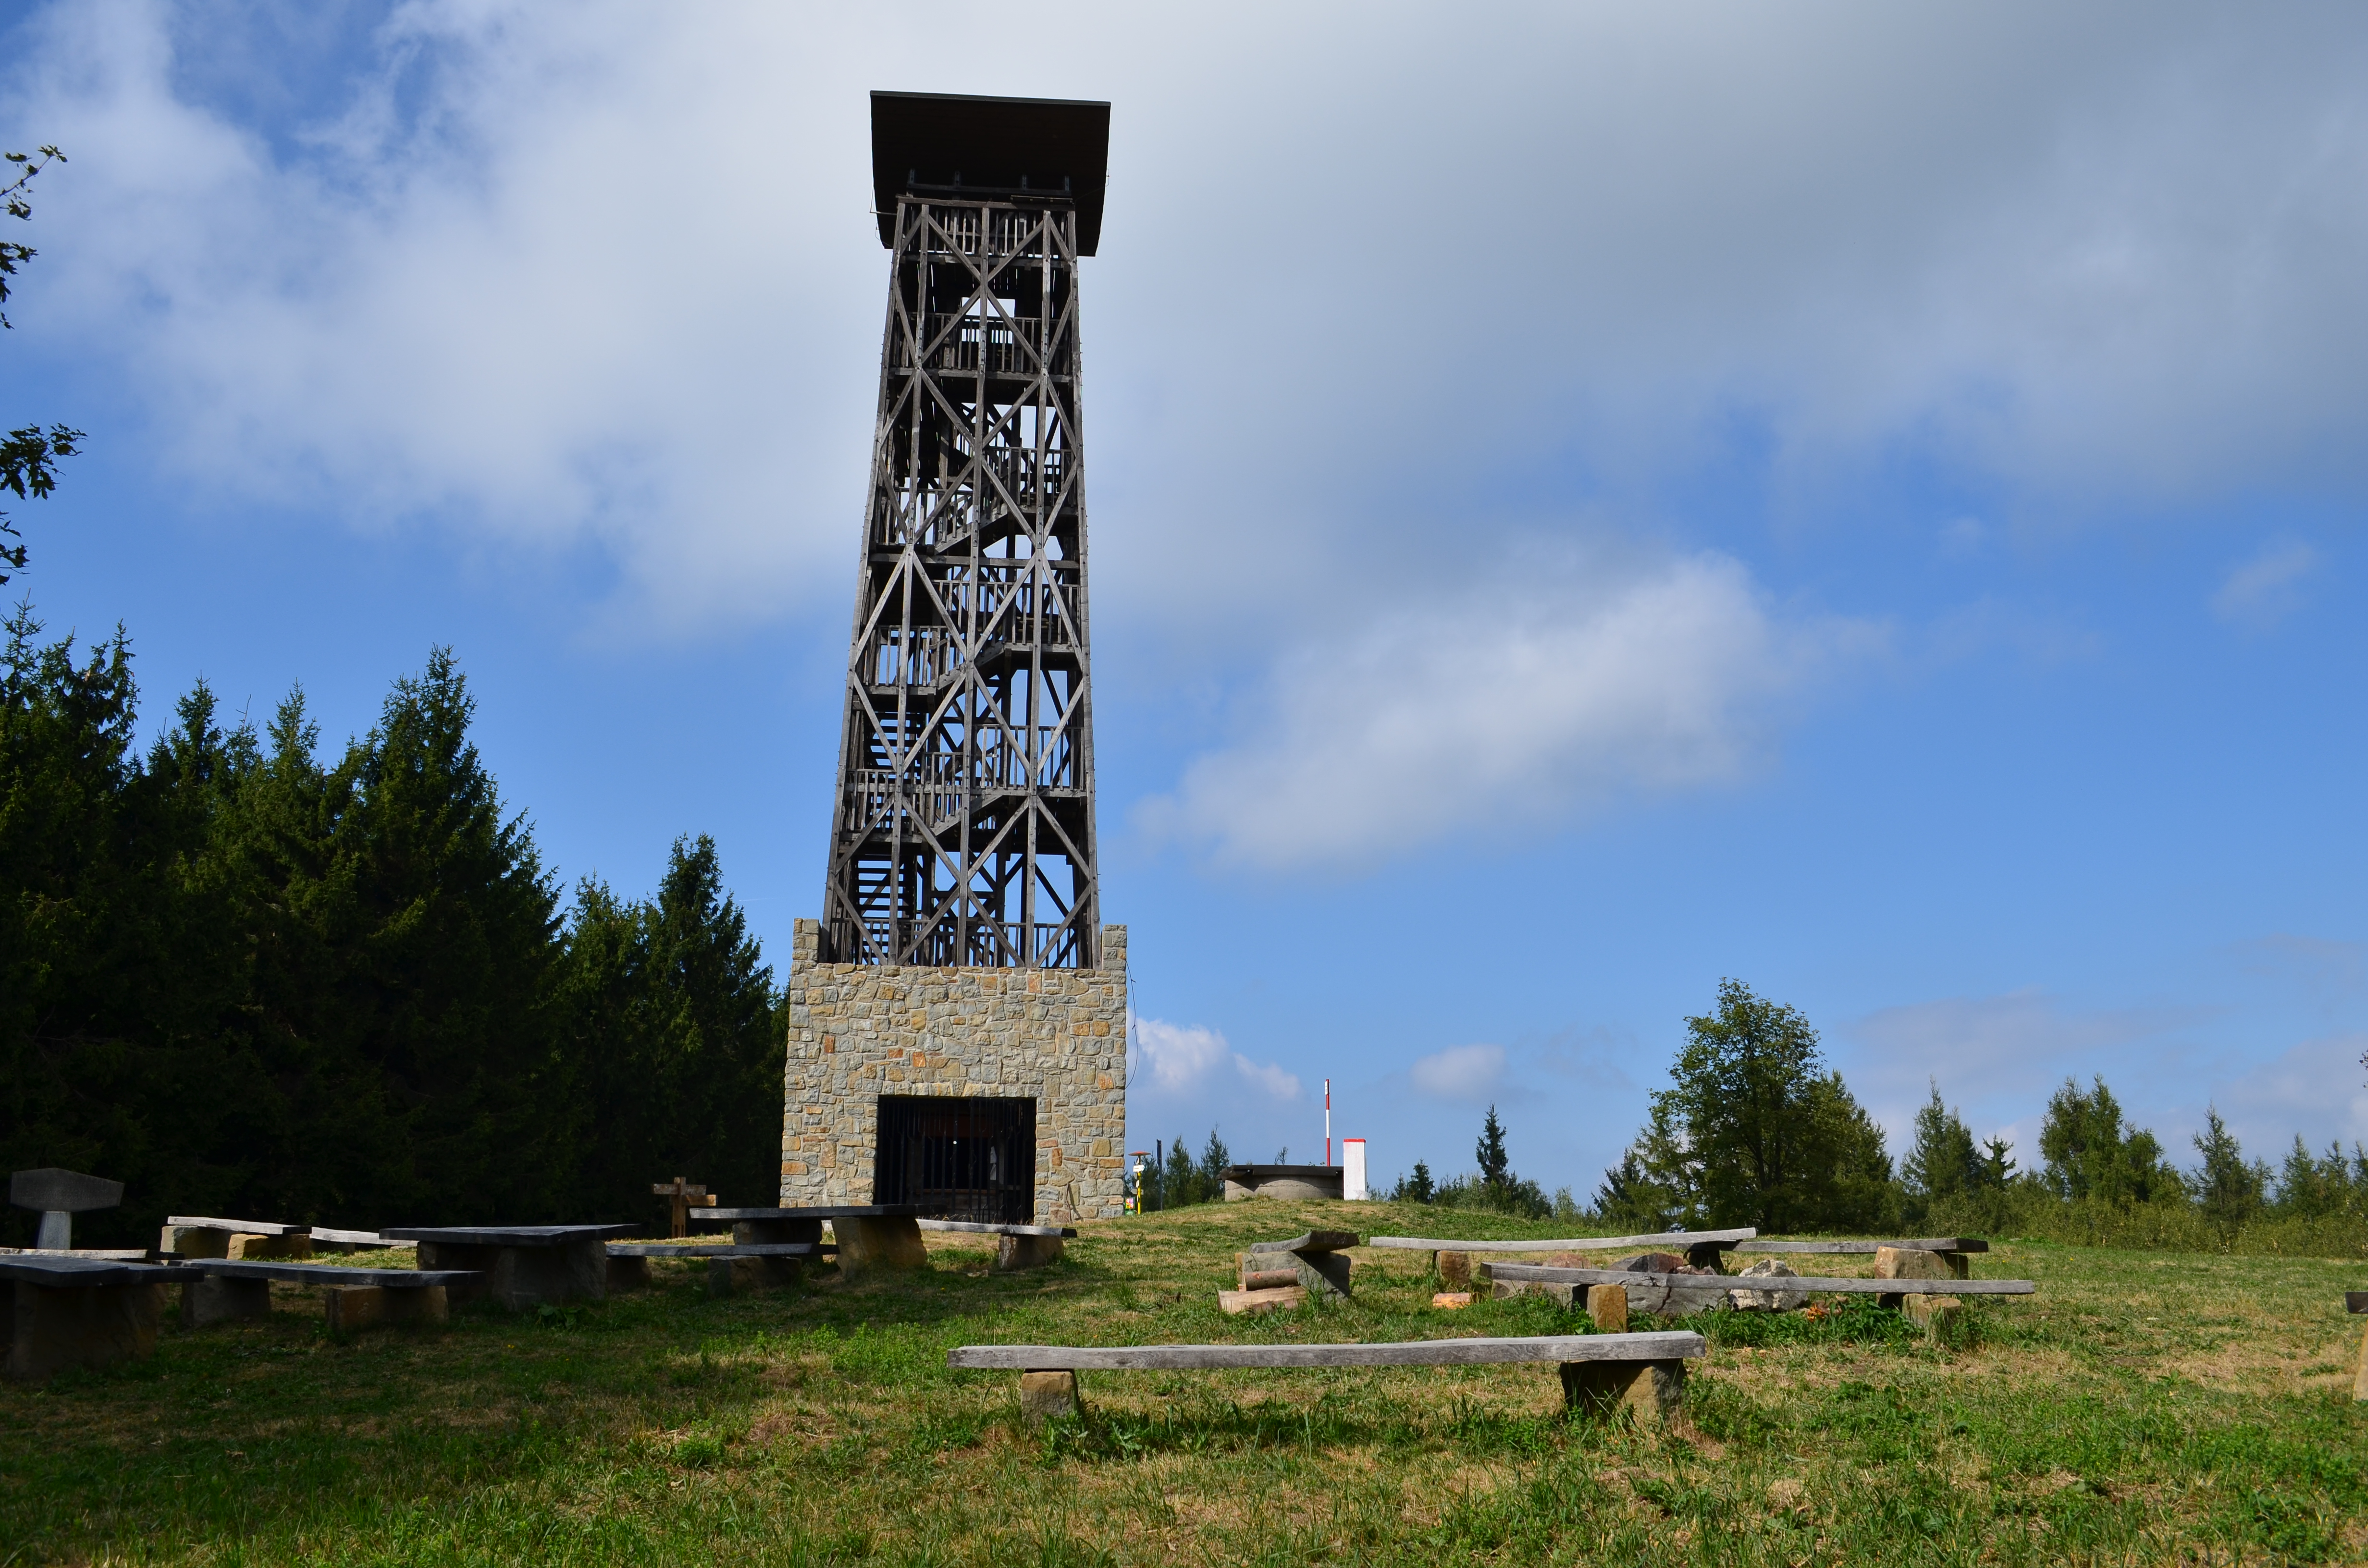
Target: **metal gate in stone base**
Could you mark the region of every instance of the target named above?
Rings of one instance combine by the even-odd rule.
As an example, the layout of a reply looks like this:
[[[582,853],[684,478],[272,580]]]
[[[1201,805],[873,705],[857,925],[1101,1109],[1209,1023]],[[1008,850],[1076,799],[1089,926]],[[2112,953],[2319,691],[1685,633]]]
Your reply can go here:
[[[1037,1103],[1033,1097],[881,1096],[877,1103],[873,1203],[920,1203],[926,1211],[951,1219],[995,1223],[1033,1222]]]

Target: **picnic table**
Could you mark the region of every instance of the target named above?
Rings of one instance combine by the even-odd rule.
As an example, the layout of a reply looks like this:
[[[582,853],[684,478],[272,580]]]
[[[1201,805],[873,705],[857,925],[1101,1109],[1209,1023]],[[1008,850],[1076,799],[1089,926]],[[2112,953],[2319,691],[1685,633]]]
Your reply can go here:
[[[905,1269],[926,1266],[926,1253],[917,1221],[925,1210],[918,1204],[769,1208],[700,1208],[689,1210],[689,1223],[700,1228],[729,1224],[735,1241],[744,1244],[819,1243],[823,1221],[832,1224],[841,1272],[850,1276],[871,1269]]]
[[[40,1212],[36,1245],[40,1250],[70,1250],[73,1213],[120,1207],[124,1189],[123,1183],[55,1167],[17,1171],[11,1175],[9,1199],[11,1205]]]
[[[162,1312],[164,1288],[188,1277],[179,1266],[97,1259],[54,1252],[0,1255],[0,1347],[6,1357],[0,1368],[13,1381],[40,1381],[72,1368],[98,1367],[154,1354]]]
[[[631,1223],[602,1224],[431,1227],[384,1227],[379,1233],[389,1239],[416,1244],[420,1269],[430,1272],[457,1271],[483,1274],[484,1283],[458,1288],[461,1299],[486,1293],[513,1311],[580,1300],[605,1301],[608,1271],[607,1241],[636,1231]]]

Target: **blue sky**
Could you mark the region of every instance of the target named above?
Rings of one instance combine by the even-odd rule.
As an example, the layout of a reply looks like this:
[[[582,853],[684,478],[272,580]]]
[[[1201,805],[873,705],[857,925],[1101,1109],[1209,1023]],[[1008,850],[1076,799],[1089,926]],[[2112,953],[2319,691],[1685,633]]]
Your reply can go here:
[[[1486,1106],[1501,1108],[1518,1170],[1584,1195],[1636,1127],[1692,1013],[1728,974],[1807,1012],[1857,1092],[1896,1134],[1933,1078],[1976,1128],[2033,1145],[2049,1088],[2095,1072],[2177,1149],[2214,1103],[2255,1153],[2368,1137],[2359,589],[2368,442],[2368,17],[2334,5],[2247,17],[2204,6],[1502,6],[1475,17],[1396,6],[1063,9],[1070,38],[1047,49],[950,7],[0,5],[0,141],[68,151],[39,184],[0,417],[69,421],[91,436],[54,500],[15,508],[36,554],[22,585],[53,631],[130,628],[154,724],[199,676],[258,719],[298,680],[332,737],[367,727],[390,680],[452,644],[480,696],[480,744],[558,874],[646,892],[676,834],[710,832],[769,953],[818,902],[885,267],[869,221],[865,94],[873,87],[1110,98],[1109,220],[1084,294],[1105,912],[1129,926],[1137,1010],[1130,1141],[1223,1131],[1237,1154],[1315,1153],[1328,1075],[1338,1134],[1368,1137],[1376,1172],[1464,1169]]]

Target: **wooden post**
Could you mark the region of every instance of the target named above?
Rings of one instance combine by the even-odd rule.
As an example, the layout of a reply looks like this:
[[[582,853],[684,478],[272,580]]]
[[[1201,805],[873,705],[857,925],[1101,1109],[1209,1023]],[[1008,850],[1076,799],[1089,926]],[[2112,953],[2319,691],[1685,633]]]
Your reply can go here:
[[[670,1237],[677,1239],[688,1237],[688,1210],[693,1205],[712,1206],[716,1199],[702,1186],[689,1184],[684,1176],[677,1176],[669,1183],[654,1184],[652,1190],[654,1195],[668,1198],[670,1206]]]

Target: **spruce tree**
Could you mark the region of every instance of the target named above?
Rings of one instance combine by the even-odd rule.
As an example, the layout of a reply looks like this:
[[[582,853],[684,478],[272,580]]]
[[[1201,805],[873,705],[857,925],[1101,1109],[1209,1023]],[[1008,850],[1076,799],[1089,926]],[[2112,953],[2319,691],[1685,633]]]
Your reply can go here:
[[[1492,1104],[1489,1108],[1475,1147],[1475,1158],[1484,1186],[1492,1191],[1499,1191],[1506,1186],[1509,1165],[1503,1129]]]

